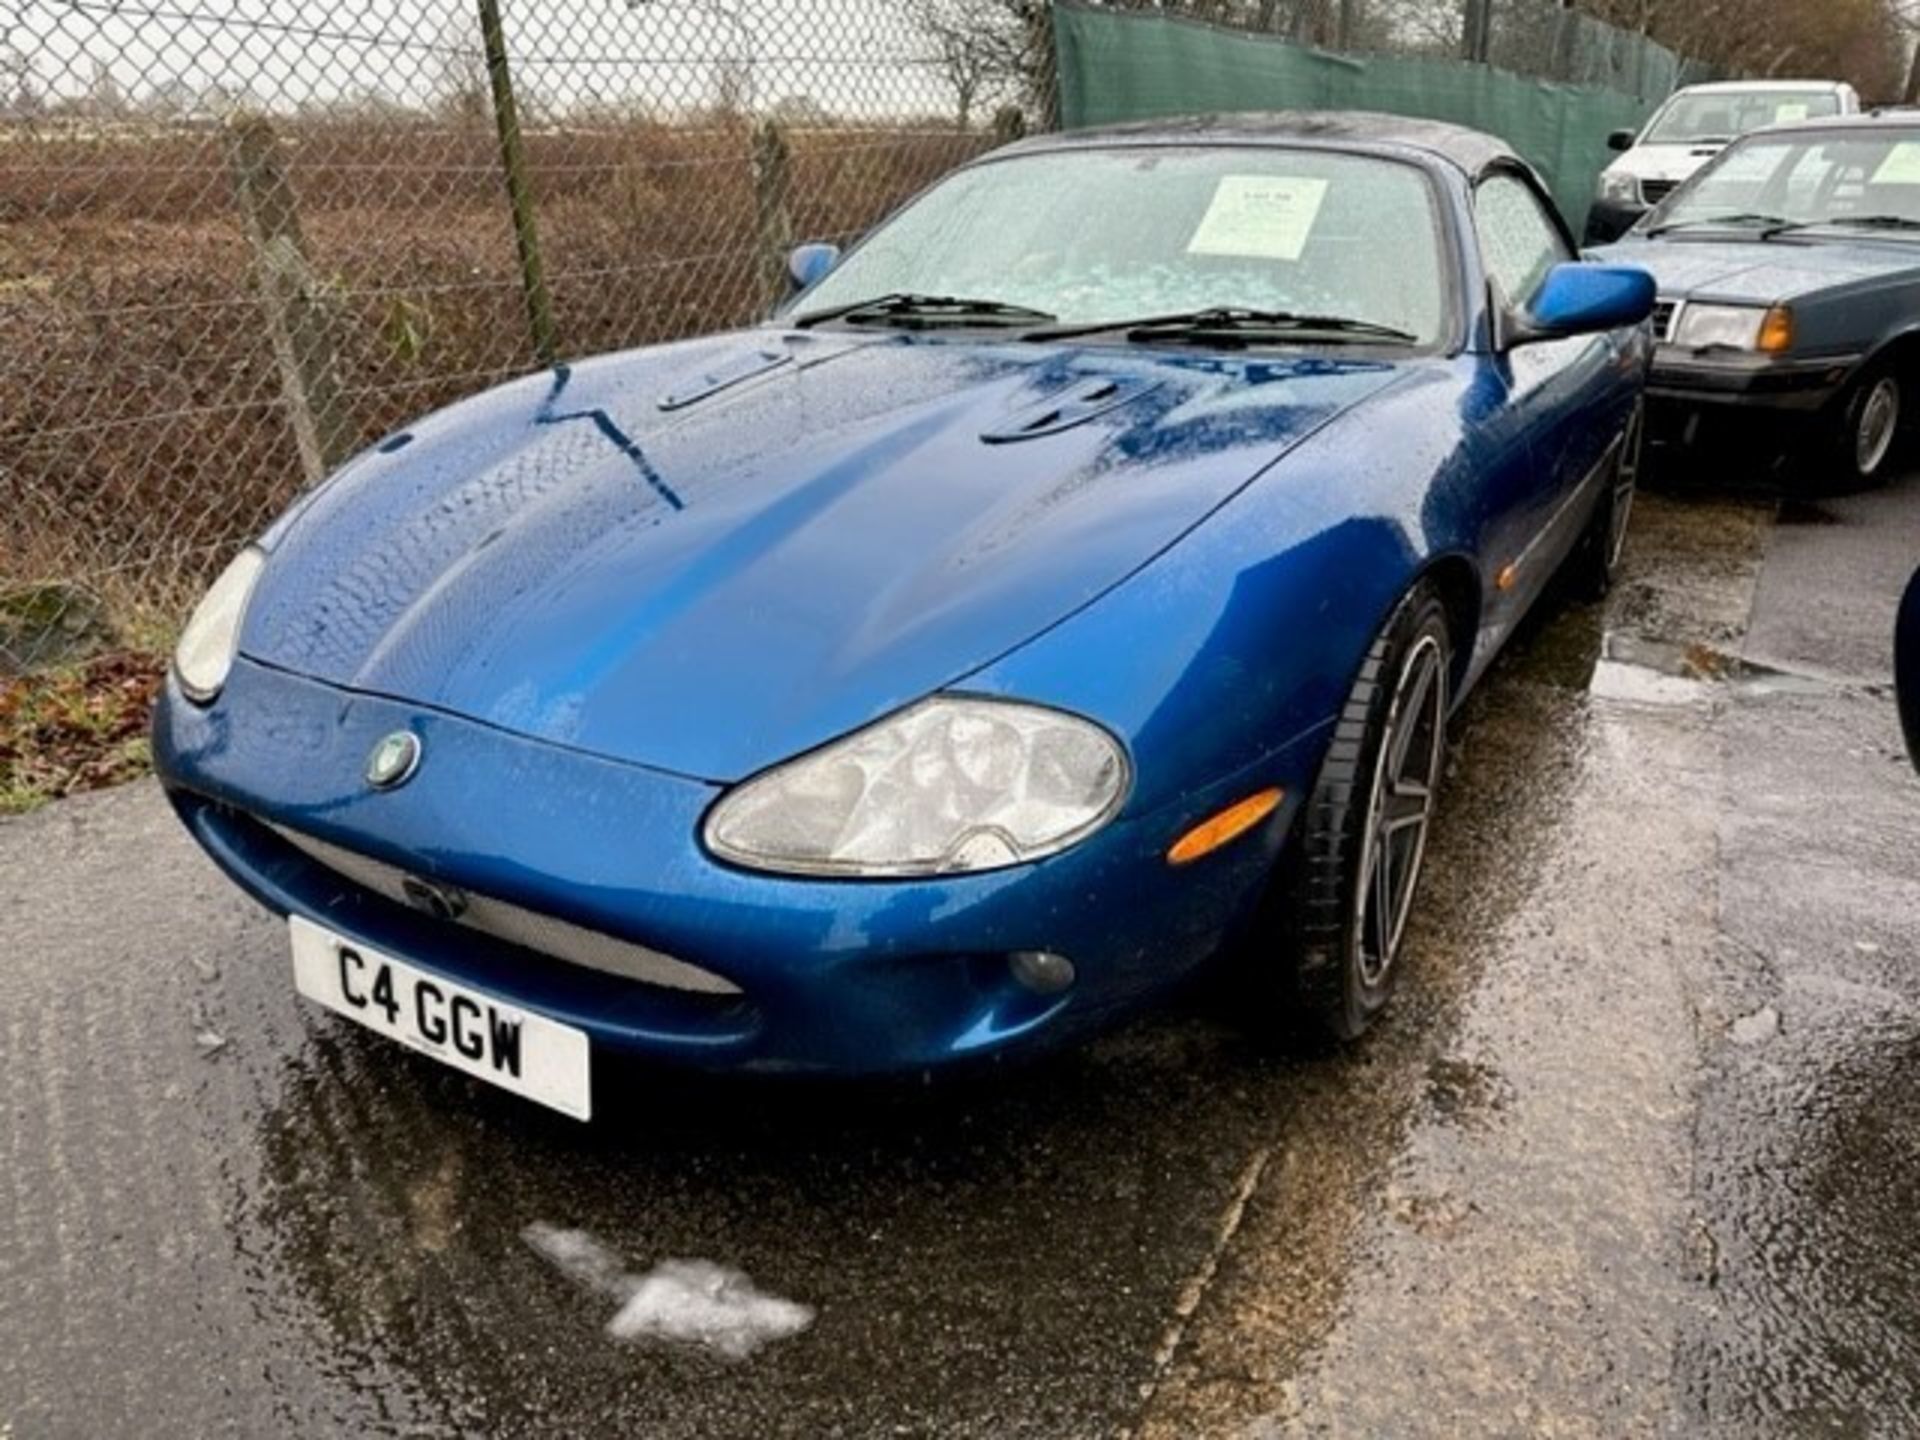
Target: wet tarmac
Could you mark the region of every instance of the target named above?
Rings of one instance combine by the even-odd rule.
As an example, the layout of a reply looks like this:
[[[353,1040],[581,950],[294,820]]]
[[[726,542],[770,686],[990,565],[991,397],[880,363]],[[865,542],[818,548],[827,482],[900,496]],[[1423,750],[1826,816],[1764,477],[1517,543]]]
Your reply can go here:
[[[1884,669],[1895,568],[1920,556],[1920,482],[1891,491],[1781,516],[1765,498],[1654,494],[1637,511],[1629,576],[1605,607],[1555,607],[1499,664],[1462,715],[1404,990],[1380,1032],[1346,1053],[1256,1046],[1233,1027],[1231,994],[1209,987],[1079,1052],[1014,1072],[931,1086],[741,1086],[635,1071],[623,1114],[587,1129],[495,1094],[295,1002],[282,929],[218,878],[144,783],[0,826],[0,1437],[398,1434],[639,1436],[1904,1435],[1920,1430],[1920,1091],[1908,1079],[1920,1042],[1920,784],[1902,764]]]

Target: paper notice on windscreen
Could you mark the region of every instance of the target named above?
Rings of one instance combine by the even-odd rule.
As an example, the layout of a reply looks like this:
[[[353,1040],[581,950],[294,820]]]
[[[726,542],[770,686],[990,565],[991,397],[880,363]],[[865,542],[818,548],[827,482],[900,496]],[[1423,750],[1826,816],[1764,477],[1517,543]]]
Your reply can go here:
[[[1265,259],[1297,260],[1303,252],[1328,187],[1326,179],[1228,175],[1221,178],[1208,208],[1187,245],[1187,253]]]
[[[1893,145],[1885,158],[1870,178],[1869,185],[1909,185],[1920,184],[1920,142],[1900,142]]]
[[[1782,123],[1806,119],[1809,112],[1809,104],[1802,102],[1785,102],[1775,106],[1774,123]]]

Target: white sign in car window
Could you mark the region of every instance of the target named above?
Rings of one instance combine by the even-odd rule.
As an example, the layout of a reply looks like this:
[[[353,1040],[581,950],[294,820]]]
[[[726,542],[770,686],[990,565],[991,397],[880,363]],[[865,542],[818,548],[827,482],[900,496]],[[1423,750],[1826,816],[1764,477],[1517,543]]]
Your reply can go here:
[[[1298,260],[1304,250],[1329,184],[1322,178],[1270,176],[1228,175],[1219,179],[1212,199],[1187,245],[1187,253],[1261,259]]]
[[[1920,142],[1899,142],[1893,145],[1885,158],[1867,182],[1876,185],[1907,185],[1920,184]]]
[[[1781,164],[1784,151],[1775,144],[1756,144],[1728,151],[1711,178],[1716,181],[1757,182],[1770,178]]]
[[[1785,102],[1775,106],[1774,123],[1782,123],[1806,119],[1809,113],[1809,105],[1804,102]]]

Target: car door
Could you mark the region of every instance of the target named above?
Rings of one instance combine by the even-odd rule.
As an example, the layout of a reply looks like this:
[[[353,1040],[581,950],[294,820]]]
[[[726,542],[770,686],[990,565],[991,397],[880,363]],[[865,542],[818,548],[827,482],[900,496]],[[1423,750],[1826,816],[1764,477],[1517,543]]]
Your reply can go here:
[[[1497,619],[1509,624],[1525,609],[1578,538],[1598,491],[1597,471],[1626,418],[1621,403],[1631,404],[1630,387],[1622,384],[1622,335],[1586,335],[1499,346],[1491,362],[1505,388],[1511,423],[1525,438],[1529,462],[1518,479],[1510,478],[1484,539],[1483,557],[1497,590]],[[1573,260],[1575,253],[1562,225],[1528,173],[1518,168],[1497,167],[1482,177],[1474,191],[1475,229],[1494,304],[1515,315],[1527,310],[1553,266]]]

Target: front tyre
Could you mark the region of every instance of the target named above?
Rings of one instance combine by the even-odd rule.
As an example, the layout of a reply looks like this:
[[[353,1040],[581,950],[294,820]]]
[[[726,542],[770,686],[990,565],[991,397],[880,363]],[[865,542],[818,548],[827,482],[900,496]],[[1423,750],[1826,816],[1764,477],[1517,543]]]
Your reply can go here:
[[[1893,367],[1881,363],[1860,376],[1844,394],[1835,419],[1825,461],[1832,480],[1819,488],[1863,489],[1883,483],[1894,471],[1902,430],[1908,423],[1905,389]]]
[[[1573,590],[1583,599],[1597,602],[1608,594],[1620,569],[1636,491],[1643,447],[1644,403],[1636,403],[1613,459],[1603,494],[1596,500],[1590,520],[1566,566]]]
[[[1431,585],[1422,581],[1403,599],[1371,644],[1336,725],[1335,734],[1301,816],[1298,845],[1276,890],[1277,917],[1292,943],[1297,1000],[1319,1025],[1344,1041],[1360,1036],[1384,1008],[1397,975],[1400,952],[1420,875],[1444,759],[1452,657],[1447,612]]]

